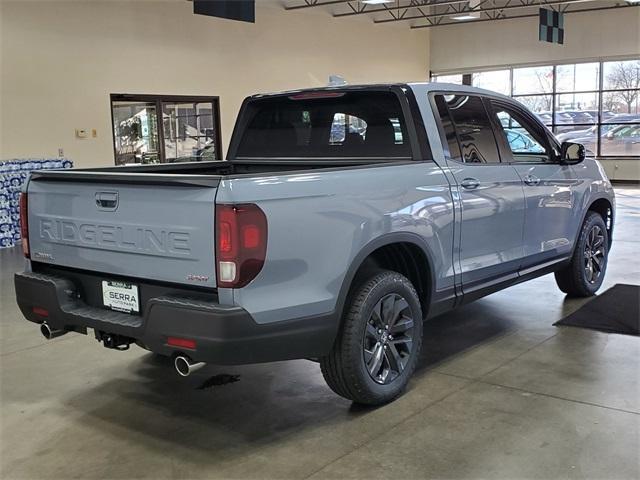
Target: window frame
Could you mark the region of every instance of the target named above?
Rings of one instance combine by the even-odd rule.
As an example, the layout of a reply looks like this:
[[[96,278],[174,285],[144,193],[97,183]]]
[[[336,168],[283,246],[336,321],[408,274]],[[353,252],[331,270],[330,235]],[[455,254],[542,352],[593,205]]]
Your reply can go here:
[[[166,103],[212,103],[213,129],[215,137],[215,161],[222,160],[221,120],[220,111],[220,101],[219,96],[170,95],[140,94],[110,93],[110,109],[113,153],[114,164],[117,165],[116,133],[114,121],[114,102],[126,101],[133,102],[139,101],[146,103],[154,103],[156,110],[156,120],[158,132],[158,142],[159,164],[178,163],[194,163],[192,162],[167,162],[166,157],[165,146],[164,123],[162,115],[162,105]]]

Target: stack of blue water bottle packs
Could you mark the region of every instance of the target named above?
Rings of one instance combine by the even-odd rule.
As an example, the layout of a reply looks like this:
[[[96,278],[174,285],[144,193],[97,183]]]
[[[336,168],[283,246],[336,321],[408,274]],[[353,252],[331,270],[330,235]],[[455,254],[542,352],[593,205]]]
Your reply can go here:
[[[62,158],[54,159],[14,159],[6,161],[0,161],[0,248],[6,248],[14,246],[20,239],[19,208],[19,195],[23,185],[32,171],[48,169],[68,169],[73,167],[73,161]]]

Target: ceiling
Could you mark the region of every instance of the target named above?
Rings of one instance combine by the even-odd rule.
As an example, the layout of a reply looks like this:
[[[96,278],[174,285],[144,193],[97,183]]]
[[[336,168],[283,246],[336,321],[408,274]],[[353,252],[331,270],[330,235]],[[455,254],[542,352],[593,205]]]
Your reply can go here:
[[[554,10],[566,14],[573,14],[619,8],[640,8],[640,0],[554,0],[390,0],[287,0],[285,10],[295,10],[317,8],[329,9],[335,19],[362,16],[368,16],[375,24],[392,23],[404,24],[413,29],[430,28],[449,25],[456,25],[481,22],[502,21],[519,18],[538,17],[540,7]]]

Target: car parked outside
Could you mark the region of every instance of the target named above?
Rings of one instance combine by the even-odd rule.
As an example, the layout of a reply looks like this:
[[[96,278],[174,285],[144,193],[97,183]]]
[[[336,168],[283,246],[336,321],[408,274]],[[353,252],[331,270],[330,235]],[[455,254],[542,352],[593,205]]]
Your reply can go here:
[[[575,139],[580,139],[586,142],[595,142],[598,130],[597,124],[592,126],[577,129],[559,133],[555,136],[561,141],[579,141]],[[616,114],[618,115],[613,115],[604,123],[600,127],[600,135],[603,136],[613,129],[619,126],[618,124],[625,123],[640,123],[640,115],[630,114]]]
[[[627,126],[621,126],[612,130],[605,134],[601,142],[601,153],[608,155],[616,155],[623,156],[640,155],[640,125],[636,124],[632,124]]]
[[[609,110],[603,110],[600,115],[601,115],[602,121],[605,121],[614,116],[615,114]],[[598,110],[581,110],[584,112],[592,116],[595,121],[597,121],[598,117]]]
[[[640,155],[640,124],[625,124],[621,125],[602,125],[602,129],[609,127],[607,132],[601,133],[601,153],[604,155],[618,155],[623,156]],[[584,145],[587,156],[595,156],[597,152],[597,129],[593,126],[593,131],[589,135],[582,137],[574,138],[570,141]]]
[[[577,124],[586,124],[593,123],[597,121],[597,117],[595,118],[590,114],[586,112],[578,110],[565,110],[559,113],[567,114],[572,118],[572,123]]]

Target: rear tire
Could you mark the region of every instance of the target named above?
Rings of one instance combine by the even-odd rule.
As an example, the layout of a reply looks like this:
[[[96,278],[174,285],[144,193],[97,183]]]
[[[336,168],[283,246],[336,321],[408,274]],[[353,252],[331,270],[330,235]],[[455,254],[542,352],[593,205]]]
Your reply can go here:
[[[335,393],[357,403],[372,405],[380,405],[392,401],[404,391],[417,363],[422,345],[422,311],[416,290],[408,279],[397,272],[379,270],[364,277],[353,291],[345,308],[342,325],[331,353],[320,359],[321,370],[328,385]]]
[[[601,215],[591,211],[587,215],[577,240],[573,256],[569,265],[555,273],[556,282],[561,291],[572,297],[586,297],[593,296],[601,286],[606,272],[609,243],[608,234],[605,222]]]

